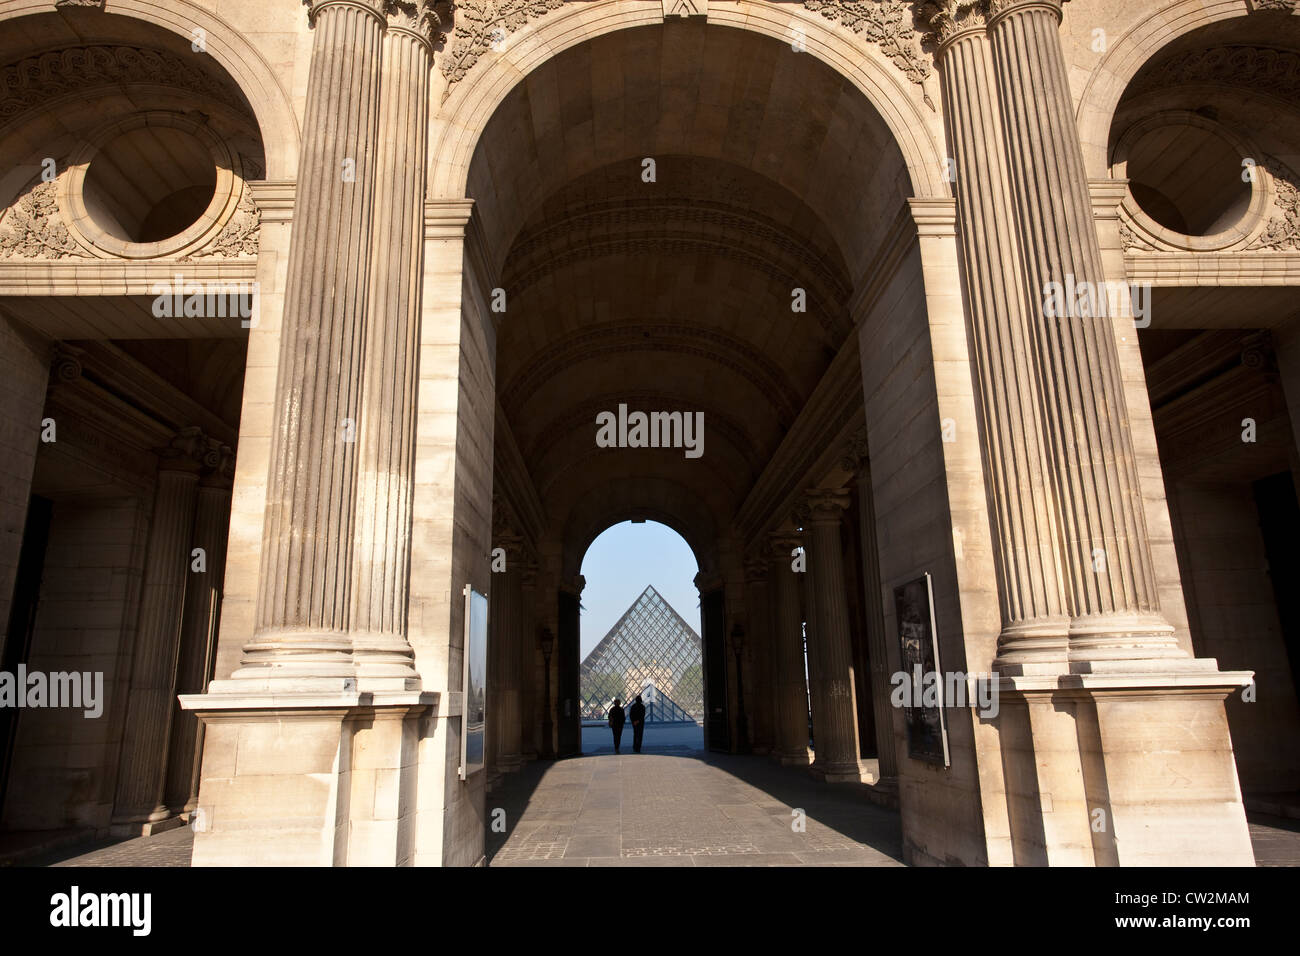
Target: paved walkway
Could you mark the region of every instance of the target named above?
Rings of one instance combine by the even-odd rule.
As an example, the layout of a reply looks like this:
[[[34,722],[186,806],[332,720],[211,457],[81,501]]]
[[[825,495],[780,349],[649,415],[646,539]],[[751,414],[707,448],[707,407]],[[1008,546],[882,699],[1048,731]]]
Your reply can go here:
[[[506,811],[507,833],[488,833],[487,854],[491,866],[607,866],[792,865],[901,866],[901,838],[897,813],[866,802],[863,788],[840,785],[827,787],[800,772],[776,767],[760,758],[646,753],[641,755],[596,755],[556,762],[530,764],[486,798],[489,812],[498,806]],[[184,867],[190,864],[193,834],[185,827],[148,837],[53,849],[17,865],[93,867]],[[1300,866],[1300,821],[1250,813],[1250,831],[1258,866]],[[806,811],[806,831],[796,833],[791,826],[795,807]]]
[[[901,836],[898,814],[869,802],[863,785],[822,785],[804,773],[778,767],[760,758],[645,753],[583,756],[550,764],[530,764],[487,797],[489,821],[495,808],[504,808],[507,833],[488,833],[487,855],[491,866],[722,865],[795,865],[900,866]]]

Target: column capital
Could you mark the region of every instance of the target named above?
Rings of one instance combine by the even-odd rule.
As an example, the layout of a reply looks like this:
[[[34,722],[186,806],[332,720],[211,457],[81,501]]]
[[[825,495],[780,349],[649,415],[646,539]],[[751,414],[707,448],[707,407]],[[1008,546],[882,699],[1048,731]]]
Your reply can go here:
[[[580,597],[586,585],[585,577],[580,574],[568,579],[562,579],[559,584],[559,589],[576,597]]]
[[[925,39],[937,47],[939,58],[953,42],[972,32],[985,32],[990,11],[990,0],[928,0],[920,6],[919,19],[929,30]]]
[[[808,511],[810,524],[838,524],[844,511],[849,507],[850,496],[847,492],[836,489],[809,489],[805,494],[804,502]]]
[[[703,596],[704,594],[719,590],[724,586],[724,580],[722,575],[716,572],[709,572],[701,571],[694,577],[693,582],[699,593]]]
[[[769,533],[767,537],[768,552],[771,558],[789,560],[794,550],[802,546],[803,540],[801,535],[792,531],[779,531]]]
[[[189,473],[197,475],[203,466],[209,440],[198,426],[189,426],[179,430],[173,437],[167,446],[156,450],[159,461],[157,470]]]
[[[81,378],[83,370],[81,357],[86,350],[60,342],[54,347],[51,359],[51,378],[53,382],[65,384],[74,382]]]
[[[536,586],[539,569],[539,564],[536,558],[530,553],[525,553],[524,559],[522,564],[521,579],[522,588],[532,588]]]
[[[869,455],[867,436],[867,429],[865,424],[854,431],[843,447],[839,464],[843,470],[856,475],[868,465]]]
[[[385,0],[302,0],[303,4],[308,7],[307,13],[309,26],[314,28],[321,14],[327,10],[336,7],[347,7],[361,11],[370,15],[381,22],[385,22]]]
[[[520,535],[508,530],[504,530],[493,535],[493,546],[504,549],[508,557],[517,559],[522,557],[526,551],[524,538]]]
[[[206,437],[202,454],[201,463],[205,471],[202,482],[203,486],[229,488],[233,480],[235,465],[235,453],[230,447],[211,437]]]
[[[1068,0],[988,0],[988,26],[993,27],[1012,14],[1034,11],[1046,12],[1054,16],[1059,25],[1063,15],[1063,4]]]
[[[744,562],[744,575],[746,584],[765,584],[769,571],[769,562],[761,550],[756,550],[746,555]]]
[[[452,5],[444,0],[383,0],[383,8],[388,20],[388,28],[390,32],[405,33],[427,45],[446,41],[447,35],[442,29],[449,22],[437,9],[440,5],[449,18]]]

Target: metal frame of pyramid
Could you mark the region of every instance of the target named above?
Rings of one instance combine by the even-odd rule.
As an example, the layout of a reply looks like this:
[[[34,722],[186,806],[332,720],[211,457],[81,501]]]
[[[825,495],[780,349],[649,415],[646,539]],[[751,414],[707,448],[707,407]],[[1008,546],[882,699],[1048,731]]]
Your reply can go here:
[[[652,586],[648,586],[580,664],[581,717],[604,719],[615,696],[627,701],[645,693],[648,685],[654,688],[653,700],[647,700],[646,723],[702,720],[704,715],[702,641],[698,634]]]

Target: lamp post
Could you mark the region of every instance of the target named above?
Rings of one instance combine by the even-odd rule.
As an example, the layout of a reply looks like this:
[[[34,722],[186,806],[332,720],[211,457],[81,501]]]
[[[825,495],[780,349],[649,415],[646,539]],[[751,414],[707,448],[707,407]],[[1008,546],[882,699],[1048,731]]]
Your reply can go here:
[[[738,621],[731,632],[732,644],[736,659],[737,689],[737,702],[738,706],[737,721],[738,738],[737,743],[737,752],[741,754],[750,754],[750,747],[744,698],[743,683],[743,668],[742,657],[744,645],[744,629]]]
[[[542,757],[547,758],[552,758],[554,754],[552,747],[553,724],[552,719],[550,668],[551,655],[554,647],[554,636],[548,628],[539,628],[538,638],[544,657],[544,668],[545,682],[542,733]]]

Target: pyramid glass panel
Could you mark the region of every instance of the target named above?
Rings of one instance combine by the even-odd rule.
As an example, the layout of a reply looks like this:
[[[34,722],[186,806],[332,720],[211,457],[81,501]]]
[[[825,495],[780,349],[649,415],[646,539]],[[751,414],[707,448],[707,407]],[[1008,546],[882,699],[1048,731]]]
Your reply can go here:
[[[647,723],[700,721],[704,714],[701,638],[654,588],[649,585],[580,664],[582,718],[604,719],[617,696],[624,704],[642,694]]]

